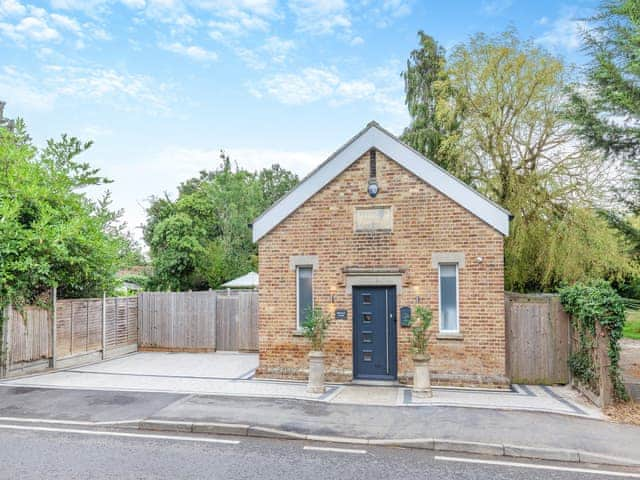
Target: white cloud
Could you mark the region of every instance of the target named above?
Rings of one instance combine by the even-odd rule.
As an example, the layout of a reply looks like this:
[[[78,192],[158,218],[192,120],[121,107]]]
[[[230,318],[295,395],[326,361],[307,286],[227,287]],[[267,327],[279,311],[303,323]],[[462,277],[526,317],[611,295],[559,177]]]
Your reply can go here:
[[[0,68],[0,98],[11,101],[12,107],[19,111],[48,111],[52,109],[55,101],[55,94],[47,89],[41,89],[37,88],[36,81],[32,76],[20,71],[14,66],[7,65]]]
[[[56,65],[50,65],[44,68],[48,75],[44,83],[52,86],[57,95],[100,102],[106,102],[118,109],[129,111],[138,109],[165,113],[169,111],[169,98],[170,88],[168,84],[156,81],[151,77],[145,75],[135,74],[108,68],[76,67],[71,67]]]
[[[388,114],[392,117],[389,121],[394,127],[408,120],[406,107],[404,101],[403,83],[394,66],[389,66],[376,69],[365,79],[344,79],[333,69],[308,67],[297,73],[286,73],[276,74],[266,78],[259,83],[248,85],[249,91],[258,98],[273,98],[277,101],[286,105],[298,106],[323,101],[334,107],[358,101],[367,101],[376,110],[382,113]]]
[[[54,13],[50,15],[52,22],[60,27],[78,34],[81,32],[81,28],[77,21],[67,16],[59,14]]]
[[[260,82],[247,84],[250,93],[260,99],[273,99],[283,104],[293,106],[307,105],[316,102],[322,102],[335,108],[356,102],[365,102],[367,108],[381,115],[385,124],[393,131],[401,131],[408,123],[410,119],[404,100],[404,85],[399,73],[401,66],[400,62],[390,62],[383,66],[372,69],[365,78],[346,78],[335,69],[309,67],[297,73],[281,73],[266,77]]]
[[[284,40],[276,36],[272,36],[266,39],[261,49],[263,51],[269,55],[272,62],[277,63],[283,63],[285,60],[289,52],[295,48],[295,43],[291,40]]]
[[[329,70],[318,68],[309,67],[304,69],[298,74],[276,74],[264,80],[260,86],[254,88],[252,91],[257,96],[267,95],[273,97],[280,102],[289,105],[301,105],[311,103],[334,95],[340,84],[340,79],[337,74]]]
[[[17,42],[21,42],[26,39],[30,39],[35,41],[42,42],[57,41],[61,39],[61,36],[57,30],[49,25],[45,19],[34,16],[30,16],[22,19],[16,24],[4,23],[0,23],[0,32],[10,38]]]
[[[89,102],[107,104],[116,110],[127,111],[144,111],[159,114],[169,113],[175,98],[172,85],[157,81],[152,77],[99,67],[71,67],[52,64],[44,66],[42,74],[38,77],[24,72],[13,66],[0,67],[0,98],[6,98],[28,110],[51,110],[59,99],[70,98],[75,103]]]
[[[178,42],[168,44],[161,44],[160,47],[168,51],[181,55],[186,56],[194,60],[202,62],[214,61],[217,60],[218,56],[215,52],[207,50],[197,45],[184,45]]]
[[[512,0],[484,0],[481,4],[481,8],[483,13],[487,15],[498,15],[510,8],[512,4]]]
[[[361,45],[365,43],[363,38],[359,36],[355,36],[357,37],[352,38],[350,42],[350,43],[352,46],[356,46]]]
[[[330,34],[338,30],[349,30],[351,23],[346,3],[342,0],[289,0],[289,8],[296,18],[296,22],[297,28],[301,31],[313,34]]]
[[[0,17],[22,16],[26,14],[26,10],[25,6],[16,0],[0,0]]]
[[[397,18],[409,15],[411,11],[411,1],[403,0],[384,0],[382,6],[382,11],[392,16]]]
[[[586,21],[578,19],[579,13],[576,8],[563,8],[559,17],[552,21],[550,21],[544,17],[546,21],[542,22],[542,19],[538,22],[542,25],[550,25],[549,29],[535,40],[536,42],[544,46],[553,50],[563,49],[569,51],[578,49],[582,44],[582,33],[586,27]]]
[[[369,97],[375,93],[376,87],[372,82],[363,80],[355,80],[351,81],[341,82],[336,89],[336,93],[338,97],[343,98],[349,101],[363,99]]]
[[[146,4],[145,0],[120,0],[122,4],[132,9],[143,9],[146,5]]]

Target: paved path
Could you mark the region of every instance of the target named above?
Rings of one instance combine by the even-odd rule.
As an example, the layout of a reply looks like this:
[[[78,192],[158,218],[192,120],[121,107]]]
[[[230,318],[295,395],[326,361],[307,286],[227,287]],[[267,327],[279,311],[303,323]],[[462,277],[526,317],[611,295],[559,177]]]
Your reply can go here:
[[[343,437],[400,439],[429,438],[549,448],[587,451],[617,457],[624,457],[640,462],[640,427],[610,423],[600,420],[547,413],[433,406],[417,406],[412,408],[360,405],[343,405],[301,400],[224,397],[194,395],[170,405],[151,416],[151,420],[233,423],[256,425],[299,433]]]
[[[586,401],[569,387],[514,386],[512,390],[435,388],[433,398],[418,400],[411,393],[410,389],[403,386],[383,387],[369,387],[358,385],[331,385],[325,394],[312,394],[307,391],[305,382],[266,380],[252,378],[258,363],[257,354],[214,353],[210,354],[164,353],[149,352],[131,355],[125,357],[76,368],[0,382],[0,385],[141,392],[157,392],[181,394],[208,394],[313,400],[331,403],[411,407],[419,405],[448,406],[460,406],[482,408],[548,412],[602,418],[600,410]]]
[[[259,478],[264,480],[345,478],[367,480],[381,478],[395,479],[472,480],[528,480],[546,478],[561,480],[633,478],[640,478],[639,474],[627,477],[615,476],[630,471],[611,467],[604,468],[520,461],[506,462],[502,459],[482,459],[456,454],[437,454],[421,450],[374,447],[359,449],[346,448],[342,445],[320,445],[304,442],[244,438],[231,443],[217,443],[217,438],[203,439],[185,435],[168,435],[160,436],[142,435],[118,436],[118,432],[70,432],[59,429],[34,431],[27,428],[22,430],[0,429],[0,463],[2,467],[0,477],[25,480],[47,478],[84,479],[138,479],[142,478],[167,479],[246,479]]]

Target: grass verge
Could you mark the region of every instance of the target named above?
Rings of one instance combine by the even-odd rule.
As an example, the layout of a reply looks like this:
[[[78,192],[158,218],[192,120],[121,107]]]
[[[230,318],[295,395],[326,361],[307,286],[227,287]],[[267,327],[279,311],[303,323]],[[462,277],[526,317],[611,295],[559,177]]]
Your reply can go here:
[[[625,324],[623,328],[623,336],[626,338],[640,340],[640,310],[627,310],[627,315]]]

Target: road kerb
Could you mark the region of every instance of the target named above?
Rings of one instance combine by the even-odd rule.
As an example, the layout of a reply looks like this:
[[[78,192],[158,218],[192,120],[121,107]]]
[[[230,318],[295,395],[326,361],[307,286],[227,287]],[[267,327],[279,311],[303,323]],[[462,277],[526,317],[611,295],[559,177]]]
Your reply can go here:
[[[248,432],[250,427],[249,425],[239,424],[215,423],[202,423],[196,422],[192,424],[192,433],[201,433],[227,435],[248,436]]]
[[[139,429],[157,431],[184,432],[191,432],[192,430],[193,422],[172,421],[152,420],[144,420],[138,423]]]
[[[287,439],[306,440],[308,435],[298,433],[275,429],[263,427],[255,426],[250,426],[248,429],[248,436],[255,437],[268,438]]]
[[[630,459],[587,452],[579,450],[559,449],[513,445],[431,438],[401,439],[372,439],[329,436],[306,434],[259,426],[240,424],[200,422],[189,422],[158,420],[143,420],[138,423],[138,429],[145,430],[231,435],[265,438],[301,440],[329,443],[336,443],[357,445],[390,446],[462,453],[476,454],[538,460],[636,467],[640,465],[640,461]]]
[[[391,446],[407,448],[423,449],[430,450],[434,450],[434,439],[428,438],[422,439],[371,439],[368,443],[373,446]]]
[[[434,450],[470,453],[485,455],[502,456],[504,455],[504,446],[501,444],[496,444],[479,442],[475,442],[451,440],[446,440],[434,439]]]
[[[620,457],[611,456],[580,451],[578,452],[581,463],[604,464],[610,465],[625,466],[631,466],[640,467],[640,461],[633,460]]]
[[[556,449],[536,447],[510,445],[504,444],[504,455],[510,457],[560,461],[567,462],[580,462],[580,457],[578,450],[561,449]]]

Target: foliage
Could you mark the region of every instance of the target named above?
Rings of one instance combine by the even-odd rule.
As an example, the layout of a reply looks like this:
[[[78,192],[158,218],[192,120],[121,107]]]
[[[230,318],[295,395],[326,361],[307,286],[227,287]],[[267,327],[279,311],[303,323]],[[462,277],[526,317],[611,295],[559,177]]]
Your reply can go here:
[[[143,274],[138,274],[130,273],[132,274],[120,275],[118,278],[119,281],[123,283],[130,283],[135,284],[139,286],[144,290],[146,290],[150,280],[148,276]]]
[[[623,337],[638,340],[640,340],[640,310],[631,310],[627,309],[627,315],[625,323],[623,329]]]
[[[425,148],[416,126],[425,131],[438,132],[438,145],[446,145],[448,160],[434,156],[440,164],[513,214],[511,233],[505,244],[505,285],[507,289],[519,291],[552,291],[561,283],[601,277],[620,279],[636,276],[637,267],[629,262],[629,245],[596,211],[595,206],[604,201],[608,187],[603,160],[577,141],[564,115],[563,104],[566,94],[567,82],[564,64],[532,42],[521,41],[513,30],[494,37],[478,34],[465,43],[455,47],[444,62],[433,41],[423,37],[421,53],[413,52],[405,78],[411,80],[407,89],[407,100],[413,120],[404,137],[414,147],[428,154],[430,147]],[[449,122],[454,122],[456,128],[444,128]]]
[[[327,330],[331,322],[331,316],[323,312],[321,308],[316,306],[312,308],[308,308],[305,314],[305,320],[303,324],[303,332],[305,337],[311,340],[311,351],[322,351]]]
[[[630,180],[620,193],[624,201],[636,210],[640,210],[640,55],[640,0],[607,0],[602,2],[598,13],[590,20],[589,27],[584,33],[584,39],[590,62],[586,70],[586,81],[572,90],[567,114],[575,126],[575,130],[593,149],[604,151],[609,158],[620,160],[631,170]]]
[[[613,386],[615,399],[619,401],[627,400],[628,396],[623,383],[619,366],[620,352],[619,342],[622,337],[623,328],[625,321],[625,309],[622,299],[607,282],[599,280],[586,283],[577,283],[571,286],[563,287],[560,291],[560,299],[565,310],[571,317],[571,322],[579,336],[579,350],[571,355],[569,362],[570,367],[574,376],[593,389],[597,383],[597,372],[592,357],[592,351],[596,337],[596,321],[602,326],[608,335],[609,341],[608,355],[610,362],[609,372]]]
[[[168,196],[152,198],[147,213],[147,220],[144,230],[144,239],[149,246],[154,272],[150,286],[156,289],[182,290],[216,288],[226,281],[255,269],[257,265],[257,252],[252,240],[249,224],[278,198],[297,184],[298,179],[294,174],[275,165],[258,173],[249,172],[232,165],[228,156],[221,152],[221,164],[217,170],[201,172],[199,176],[188,180],[180,185],[178,198],[173,202]]]
[[[57,141],[49,140],[46,147],[40,152],[34,147],[22,121],[18,119],[14,130],[0,128],[0,245],[0,307],[10,303],[19,306],[32,302],[56,285],[59,297],[99,296],[103,291],[110,292],[116,286],[115,273],[130,258],[135,247],[131,239],[124,236],[119,221],[119,212],[110,211],[110,199],[108,193],[97,202],[89,199],[81,190],[90,187],[102,185],[108,181],[88,164],[78,161],[78,156],[91,146],[91,142],[82,142],[77,138],[64,135]]]
[[[428,331],[432,321],[432,311],[426,307],[416,306],[415,309],[415,317],[411,321],[411,333],[412,331],[411,346],[412,350],[415,355],[428,356],[428,346],[431,334],[432,333]]]
[[[446,92],[449,85],[447,81],[445,50],[430,36],[419,30],[419,48],[412,51],[405,70],[402,74],[405,84],[405,101],[412,119],[410,126],[406,128],[402,135],[402,140],[410,145],[431,160],[460,177],[465,177],[459,166],[459,152],[453,139],[457,138],[460,126],[459,116],[455,114],[445,115],[438,114],[442,109],[438,108],[439,97]]]

